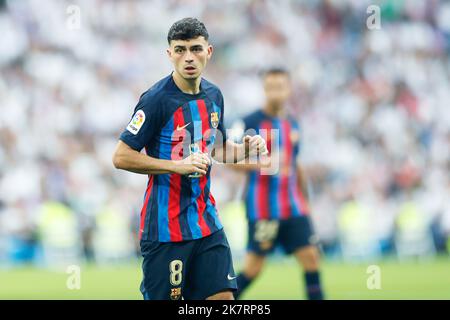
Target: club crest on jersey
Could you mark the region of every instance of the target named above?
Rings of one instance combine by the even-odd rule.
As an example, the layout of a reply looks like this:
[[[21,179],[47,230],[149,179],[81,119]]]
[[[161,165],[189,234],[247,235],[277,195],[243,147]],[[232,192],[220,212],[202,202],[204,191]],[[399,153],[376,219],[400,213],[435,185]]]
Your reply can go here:
[[[173,300],[179,300],[181,296],[181,287],[177,287],[179,288],[171,288],[170,299]]]
[[[142,111],[144,110],[138,110],[133,117],[127,128],[128,131],[135,135],[138,133],[142,126],[145,121],[145,113]]]
[[[216,129],[217,128],[219,123],[219,119],[218,112],[214,112],[212,113],[211,114],[211,123],[212,127]]]

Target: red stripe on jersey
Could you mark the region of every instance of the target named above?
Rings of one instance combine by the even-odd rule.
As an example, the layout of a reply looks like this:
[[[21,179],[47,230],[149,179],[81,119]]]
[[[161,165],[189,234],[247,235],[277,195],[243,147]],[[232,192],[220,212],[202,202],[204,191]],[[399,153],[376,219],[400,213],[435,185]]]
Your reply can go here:
[[[258,199],[257,204],[258,204],[257,213],[258,219],[268,219],[270,216],[269,212],[270,208],[269,201],[269,185],[270,175],[261,175],[260,171],[257,176],[256,182],[257,186],[257,195]],[[266,129],[266,134],[261,135],[266,139],[267,147],[270,154],[271,151],[271,146],[272,142],[271,135],[271,131],[272,125],[270,121],[263,121],[260,126],[260,129]]]
[[[210,192],[209,194],[209,198],[213,206],[216,207],[216,203],[214,198]]]
[[[201,191],[201,195],[197,198],[198,216],[198,222],[203,236],[207,236],[211,234],[211,231],[206,222],[203,216],[206,208],[205,189],[208,180],[207,176],[202,176],[199,182],[199,186]],[[209,114],[206,107],[204,100],[198,100],[197,105],[199,113],[202,123],[202,135],[203,137],[201,143],[201,152],[207,152],[205,134],[210,129],[209,120]]]
[[[178,174],[171,174],[170,177],[169,198],[168,209],[168,222],[170,238],[172,242],[183,241],[179,219],[180,207],[181,181],[182,177]],[[182,146],[185,135],[185,130],[175,130],[175,128],[184,126],[185,124],[183,113],[183,109],[180,107],[175,112],[173,116],[173,128],[174,126],[172,141],[172,151],[171,158],[175,160],[181,159],[183,155],[183,150]]]
[[[273,140],[272,138],[273,138],[271,134],[272,124],[272,122],[268,120],[264,120],[266,121],[261,122],[260,126],[260,130],[264,130],[266,131],[263,135],[261,131],[261,134],[262,138],[266,140],[266,143],[269,154],[271,153]]]
[[[281,179],[280,186],[280,201],[281,217],[285,219],[291,215],[290,208],[289,194],[288,190],[289,184],[289,175],[291,174],[292,150],[292,143],[290,137],[290,133],[291,127],[289,121],[285,120],[281,120],[281,132],[282,142],[283,153],[285,157],[285,162],[281,164],[280,172],[281,170],[280,179]],[[288,170],[288,173],[285,173],[285,170]]]
[[[144,231],[145,225],[146,216],[147,212],[147,208],[150,196],[152,191],[153,183],[153,176],[149,174],[149,179],[145,196],[144,204],[143,205],[140,216],[140,221],[139,240],[140,240]]]

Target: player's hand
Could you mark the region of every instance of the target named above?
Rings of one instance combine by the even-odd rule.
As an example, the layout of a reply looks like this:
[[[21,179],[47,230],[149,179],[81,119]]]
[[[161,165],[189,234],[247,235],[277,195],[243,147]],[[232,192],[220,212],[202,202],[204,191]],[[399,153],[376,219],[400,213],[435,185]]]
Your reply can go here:
[[[267,155],[268,153],[266,142],[260,135],[250,136],[248,135],[244,137],[244,145],[246,152],[246,154],[251,156],[254,155]]]
[[[201,176],[206,175],[208,168],[211,164],[210,156],[206,153],[198,152],[200,153],[194,153],[183,159],[178,161],[176,161],[176,165],[175,169],[177,174],[183,175],[187,175],[195,173],[199,173]]]

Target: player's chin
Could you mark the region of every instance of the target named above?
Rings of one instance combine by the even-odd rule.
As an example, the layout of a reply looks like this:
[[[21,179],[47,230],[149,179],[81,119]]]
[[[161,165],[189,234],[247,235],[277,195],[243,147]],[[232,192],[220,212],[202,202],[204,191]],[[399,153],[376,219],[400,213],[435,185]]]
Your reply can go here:
[[[201,74],[197,72],[195,73],[185,73],[183,74],[183,78],[187,80],[193,80],[197,79],[200,75]]]
[[[183,70],[183,77],[186,79],[194,79],[198,78],[201,74],[202,69],[196,68],[195,70],[189,70],[191,71],[186,70]]]

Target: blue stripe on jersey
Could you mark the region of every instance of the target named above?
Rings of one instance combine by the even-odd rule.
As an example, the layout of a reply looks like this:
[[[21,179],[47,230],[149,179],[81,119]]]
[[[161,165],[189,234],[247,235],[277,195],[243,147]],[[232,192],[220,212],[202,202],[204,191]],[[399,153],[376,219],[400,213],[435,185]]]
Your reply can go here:
[[[280,208],[279,204],[280,204],[279,198],[280,192],[280,178],[279,174],[276,174],[269,177],[269,195],[270,202],[269,200],[270,206],[270,218],[274,219],[278,219],[280,216]],[[278,141],[279,143],[279,150],[282,151],[283,147],[282,134],[280,134],[280,128],[281,130],[280,122],[277,118],[272,121],[272,129],[276,131],[270,131],[276,135],[272,137],[275,143]],[[281,168],[278,169],[281,170]]]
[[[297,158],[301,150],[301,129],[299,124],[295,121],[290,121],[291,127],[292,128],[294,128],[297,132],[299,136],[299,139],[295,145],[293,145],[293,160],[294,162]]]
[[[189,225],[188,218],[188,213],[187,209],[191,203],[191,194],[192,196],[191,184],[194,179],[192,179],[187,176],[182,176],[181,181],[181,188],[180,205],[180,209],[179,220],[182,233],[183,239],[192,239],[194,238]],[[192,116],[189,108],[183,108],[183,115],[185,124],[192,122]],[[191,141],[187,139],[183,144],[183,159],[189,155],[189,145]]]
[[[169,227],[168,214],[168,209],[170,186],[170,174],[161,174],[157,176],[158,178],[158,191],[157,195],[158,199],[158,229],[159,241],[164,242],[170,241]],[[159,152],[159,158],[169,160],[171,159],[171,141],[164,141],[168,139],[170,140],[174,129],[174,121],[172,116],[171,118],[162,130],[161,134]]]
[[[203,137],[202,128],[202,120],[198,109],[197,100],[193,100],[189,102],[189,105],[192,117],[194,132],[194,142],[202,143],[201,142]]]
[[[248,219],[253,222],[256,218],[256,197],[255,193],[256,189],[255,184],[256,186],[256,178],[258,173],[254,171],[251,171],[249,175],[248,184],[248,186],[246,198],[246,207]]]
[[[217,229],[216,230],[222,229],[223,227],[218,217],[217,210],[212,203],[209,197],[209,192],[208,193],[208,197],[206,203],[206,209],[209,215],[213,217],[214,221],[215,224]],[[206,187],[209,191],[210,190],[210,179],[208,179]],[[211,232],[213,232],[212,229]]]
[[[220,107],[218,107],[214,102],[212,103],[214,112],[217,112],[219,119],[221,118],[221,112]]]
[[[300,203],[295,203],[295,197],[294,193],[297,190],[296,185],[297,184],[296,161],[298,155],[300,151],[299,148],[300,143],[299,141],[291,147],[293,152],[291,161],[292,161],[294,172],[289,178],[289,187],[288,189],[291,208],[291,212],[293,216],[298,216],[302,215],[300,208]],[[299,124],[295,121],[290,121],[291,127],[291,133],[294,128],[300,135],[300,129]]]
[[[211,140],[210,144],[213,145],[215,140],[216,140],[216,135],[219,131],[215,128],[212,127],[212,123],[211,126],[211,134],[213,135]],[[213,102],[212,104],[213,112],[217,112],[219,118],[219,120],[221,116],[221,112],[220,107],[219,107]],[[223,135],[225,133],[220,132],[219,134]]]
[[[294,194],[293,194],[295,191],[296,190],[295,185],[297,183],[295,175],[291,175],[289,178],[289,188],[288,186],[289,197],[291,208],[291,212],[293,216],[299,216],[301,215],[300,208],[296,203],[295,201]]]
[[[205,185],[204,194],[205,208],[203,214],[203,218],[208,226],[211,232],[212,233],[217,230],[216,223],[215,225],[215,220],[212,215],[211,216],[208,212],[207,201],[209,199],[210,191],[208,188],[208,185]],[[211,170],[211,169],[212,168],[208,169]]]
[[[188,209],[188,222],[194,239],[201,238],[202,234],[201,229],[198,222],[199,218],[198,215],[199,207],[198,209],[197,199],[201,194],[201,189],[199,183],[199,178],[192,178],[191,181],[192,194],[191,195],[191,204]],[[202,143],[202,137],[203,139],[202,130],[202,120],[199,113],[196,99],[189,102],[189,103],[194,129],[194,142],[200,144]]]
[[[213,128],[210,129],[210,134],[209,143],[206,144],[206,147],[210,156],[211,156],[211,153],[214,147],[216,136],[217,129]]]
[[[210,227],[211,232],[213,232],[223,228],[223,227],[218,217],[217,209],[215,207],[212,203],[209,197],[210,195],[210,186],[211,182],[209,175],[205,188],[205,197],[206,203],[205,214],[204,219],[208,222],[208,226]],[[210,125],[211,131],[210,137],[210,141],[208,147],[209,152],[211,152],[216,140],[217,129]],[[219,107],[213,102],[212,107],[213,112],[217,112],[219,120],[221,116],[221,111]],[[211,167],[209,170],[211,171]],[[214,226],[211,225],[214,224]]]
[[[216,228],[216,231],[222,229],[223,227],[219,219],[217,214],[217,210],[214,206],[208,196],[206,209],[208,213],[211,217],[213,217]],[[212,229],[211,232],[213,232]]]
[[[142,240],[157,240],[159,236],[158,231],[158,212],[156,203],[157,201],[159,185],[158,175],[153,175],[153,183],[152,192],[150,196],[148,205],[147,206],[147,213],[145,223],[144,232],[145,232],[142,236]]]
[[[183,208],[187,208],[190,204],[190,196],[191,192],[190,181],[191,179],[186,176],[182,176],[181,187],[180,193],[184,196],[180,196],[180,211]],[[193,237],[188,221],[187,212],[182,210],[178,216],[183,239],[192,239]]]

